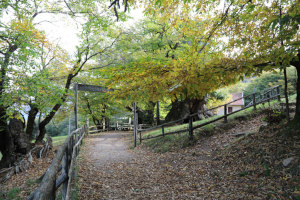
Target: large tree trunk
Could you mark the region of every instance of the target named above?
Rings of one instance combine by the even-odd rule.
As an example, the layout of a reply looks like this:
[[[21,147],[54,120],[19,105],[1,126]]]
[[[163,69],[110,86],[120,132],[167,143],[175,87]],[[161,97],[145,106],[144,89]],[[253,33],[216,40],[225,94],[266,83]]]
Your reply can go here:
[[[38,109],[34,104],[30,104],[31,110],[29,111],[27,123],[26,129],[26,133],[31,140],[33,136],[34,127],[35,125],[35,121],[36,115],[37,115],[39,110]]]
[[[1,143],[0,148],[3,155],[3,157],[0,163],[0,168],[7,167],[11,166],[21,155],[25,155],[31,148],[31,144],[28,136],[24,131],[24,124],[21,120],[17,119],[13,118],[15,119],[11,119],[9,124],[3,135],[1,133]]]
[[[98,131],[99,130],[103,130],[103,125],[102,120],[100,120],[96,119],[93,115],[92,117],[93,121]]]
[[[296,107],[295,116],[292,122],[292,124],[293,124],[300,128],[300,51],[297,55],[297,60],[296,58],[291,61],[293,62],[289,63],[294,66],[296,68],[297,72],[297,90],[296,103]]]
[[[8,130],[6,114],[6,110],[2,107],[0,107],[0,146],[0,150],[2,154],[2,158],[0,162],[0,169],[6,167],[7,167],[12,163],[14,162],[15,158],[14,154],[13,156],[14,151],[14,147],[12,138],[9,133]]]
[[[170,110],[165,119],[167,123],[168,122],[186,118],[190,115],[201,111],[204,111],[204,114],[199,114],[193,118],[196,120],[203,119],[203,118],[208,117],[214,115],[210,112],[205,112],[207,109],[205,105],[207,102],[207,97],[202,98],[204,99],[192,99],[188,98],[182,101],[178,100],[173,101],[171,110]],[[185,120],[183,120],[183,122],[187,122],[189,120],[187,119]]]
[[[153,125],[155,121],[154,114],[155,103],[151,101],[149,101],[146,106],[145,110],[144,110],[137,106],[138,120],[138,124],[151,124]],[[131,107],[125,107],[131,112],[133,112],[133,108]]]
[[[183,101],[176,99],[176,100],[172,102],[171,107],[172,105],[171,109],[167,115],[165,119],[166,122],[174,121],[177,120],[187,118],[190,113],[189,106],[189,102],[187,100]]]
[[[10,134],[9,129],[7,122],[8,120],[6,112],[6,108],[2,104],[5,93],[4,89],[7,82],[7,71],[11,57],[12,54],[17,50],[18,46],[9,44],[8,51],[4,54],[4,58],[2,63],[1,64],[1,70],[0,75],[1,73],[0,82],[0,150],[3,156],[0,162],[0,168],[7,167],[12,164],[15,160],[16,158],[14,155],[14,150],[15,150],[12,138]]]
[[[145,110],[142,110],[138,109],[139,124],[149,124],[153,125],[155,122],[154,113],[155,105],[157,104],[151,101],[149,101],[146,105]]]

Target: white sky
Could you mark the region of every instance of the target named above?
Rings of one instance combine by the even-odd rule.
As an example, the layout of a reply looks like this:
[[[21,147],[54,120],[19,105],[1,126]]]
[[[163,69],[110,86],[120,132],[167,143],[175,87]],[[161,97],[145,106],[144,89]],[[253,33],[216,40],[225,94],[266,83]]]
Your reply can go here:
[[[79,32],[78,27],[77,27],[75,22],[71,19],[65,15],[60,15],[56,16],[49,14],[42,14],[37,17],[35,21],[39,23],[40,22],[38,28],[45,31],[48,39],[53,43],[57,43],[62,47],[68,51],[69,53],[73,53],[75,48],[75,46],[79,44],[78,41],[77,35]]]
[[[37,16],[34,22],[39,23],[38,28],[45,31],[47,36],[50,41],[56,44],[57,42],[63,48],[71,55],[75,52],[76,45],[79,45],[79,41],[77,35],[80,31],[78,25],[77,27],[76,22],[69,17],[65,15],[61,14],[61,15],[42,14]],[[135,24],[135,23],[143,18],[143,9],[133,9],[129,14],[132,18],[124,23],[118,22],[118,25],[127,28]]]

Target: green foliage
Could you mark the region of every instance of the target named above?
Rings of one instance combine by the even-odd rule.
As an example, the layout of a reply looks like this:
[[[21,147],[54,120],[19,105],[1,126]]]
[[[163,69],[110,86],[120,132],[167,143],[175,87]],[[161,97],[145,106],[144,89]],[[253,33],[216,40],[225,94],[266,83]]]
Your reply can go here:
[[[249,172],[247,171],[242,171],[244,172],[240,172],[239,175],[239,176],[243,177],[249,175]]]
[[[57,136],[61,136],[68,135],[69,127],[69,118],[67,117],[63,119],[64,120],[59,122],[55,119],[54,119],[46,126],[47,132],[48,135],[52,137]],[[75,125],[74,118],[72,118],[70,119],[71,125],[70,129],[72,132],[75,128]]]
[[[13,188],[6,193],[4,193],[0,191],[0,200],[18,200],[21,198],[17,197],[17,196],[20,190],[20,189],[16,187],[14,188]],[[2,196],[6,198],[2,199]]]
[[[26,185],[27,183],[28,187],[31,187],[33,184],[38,183],[38,178],[37,180],[29,179],[26,181]]]
[[[64,142],[68,136],[69,135],[64,135],[66,136],[60,136],[52,137],[53,142],[53,146],[55,147],[59,146],[64,143]]]
[[[200,52],[197,37],[203,37],[202,33],[194,32],[194,29],[199,29],[203,28],[201,23],[189,19],[188,24],[183,19],[179,19],[174,28],[172,22],[162,21],[159,17],[145,20],[127,34],[121,37],[117,47],[120,52],[122,60],[112,69],[103,70],[103,74],[111,74],[106,82],[108,87],[119,88],[115,92],[115,96],[125,97],[132,101],[155,101],[167,98],[174,100],[178,96],[201,98],[207,93],[214,91],[214,89],[236,82],[241,74],[239,73],[230,73],[231,67],[228,60],[228,66],[219,68],[220,64],[225,62],[222,53],[219,48],[222,42],[211,41],[208,45],[208,50],[204,52]],[[216,66],[215,68],[209,66]]]
[[[284,76],[282,71],[276,70],[278,71],[270,72],[264,72],[261,76],[257,77],[254,79],[245,87],[244,92],[244,96],[246,96],[253,93],[254,91],[258,93],[262,93],[265,89],[278,85],[281,85],[281,94],[284,94]],[[289,67],[288,69],[287,67],[288,87],[288,94],[291,95],[295,94],[297,90],[296,89],[296,85],[297,75],[294,67]],[[246,105],[251,101],[250,98],[246,99],[245,103]]]
[[[265,176],[270,176],[271,172],[270,168],[269,168],[268,164],[265,164],[264,167],[265,168],[264,173]]]

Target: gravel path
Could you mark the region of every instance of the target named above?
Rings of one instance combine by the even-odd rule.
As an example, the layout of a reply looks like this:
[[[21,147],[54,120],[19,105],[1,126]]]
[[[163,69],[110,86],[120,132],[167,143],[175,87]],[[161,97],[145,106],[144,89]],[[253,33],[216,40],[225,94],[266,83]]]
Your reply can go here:
[[[126,141],[131,137],[132,133],[116,132],[109,132],[99,135],[92,136],[86,140],[87,144],[87,149],[88,155],[91,160],[92,164],[97,167],[99,167],[112,163],[119,162],[123,162],[132,160],[133,156],[131,151],[129,150],[128,149],[128,144]]]

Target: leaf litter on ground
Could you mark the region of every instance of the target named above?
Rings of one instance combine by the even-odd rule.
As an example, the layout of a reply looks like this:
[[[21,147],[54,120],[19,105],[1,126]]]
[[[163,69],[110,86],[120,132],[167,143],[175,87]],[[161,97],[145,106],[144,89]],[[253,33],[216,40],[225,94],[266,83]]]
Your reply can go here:
[[[175,151],[163,153],[155,153],[143,145],[131,151],[133,159],[122,162],[118,161],[100,165],[88,158],[89,151],[88,147],[93,139],[88,139],[82,152],[79,168],[79,199],[291,199],[295,198],[299,192],[299,166],[299,147],[295,143],[299,144],[299,140],[289,137],[274,125],[269,126],[259,133],[258,128],[265,123],[262,119],[265,115],[260,115],[252,119],[242,121],[226,131],[216,129],[213,135],[200,138],[196,145]],[[297,158],[291,168],[283,168],[281,161],[291,155]],[[248,130],[253,133],[237,139],[232,135]]]

